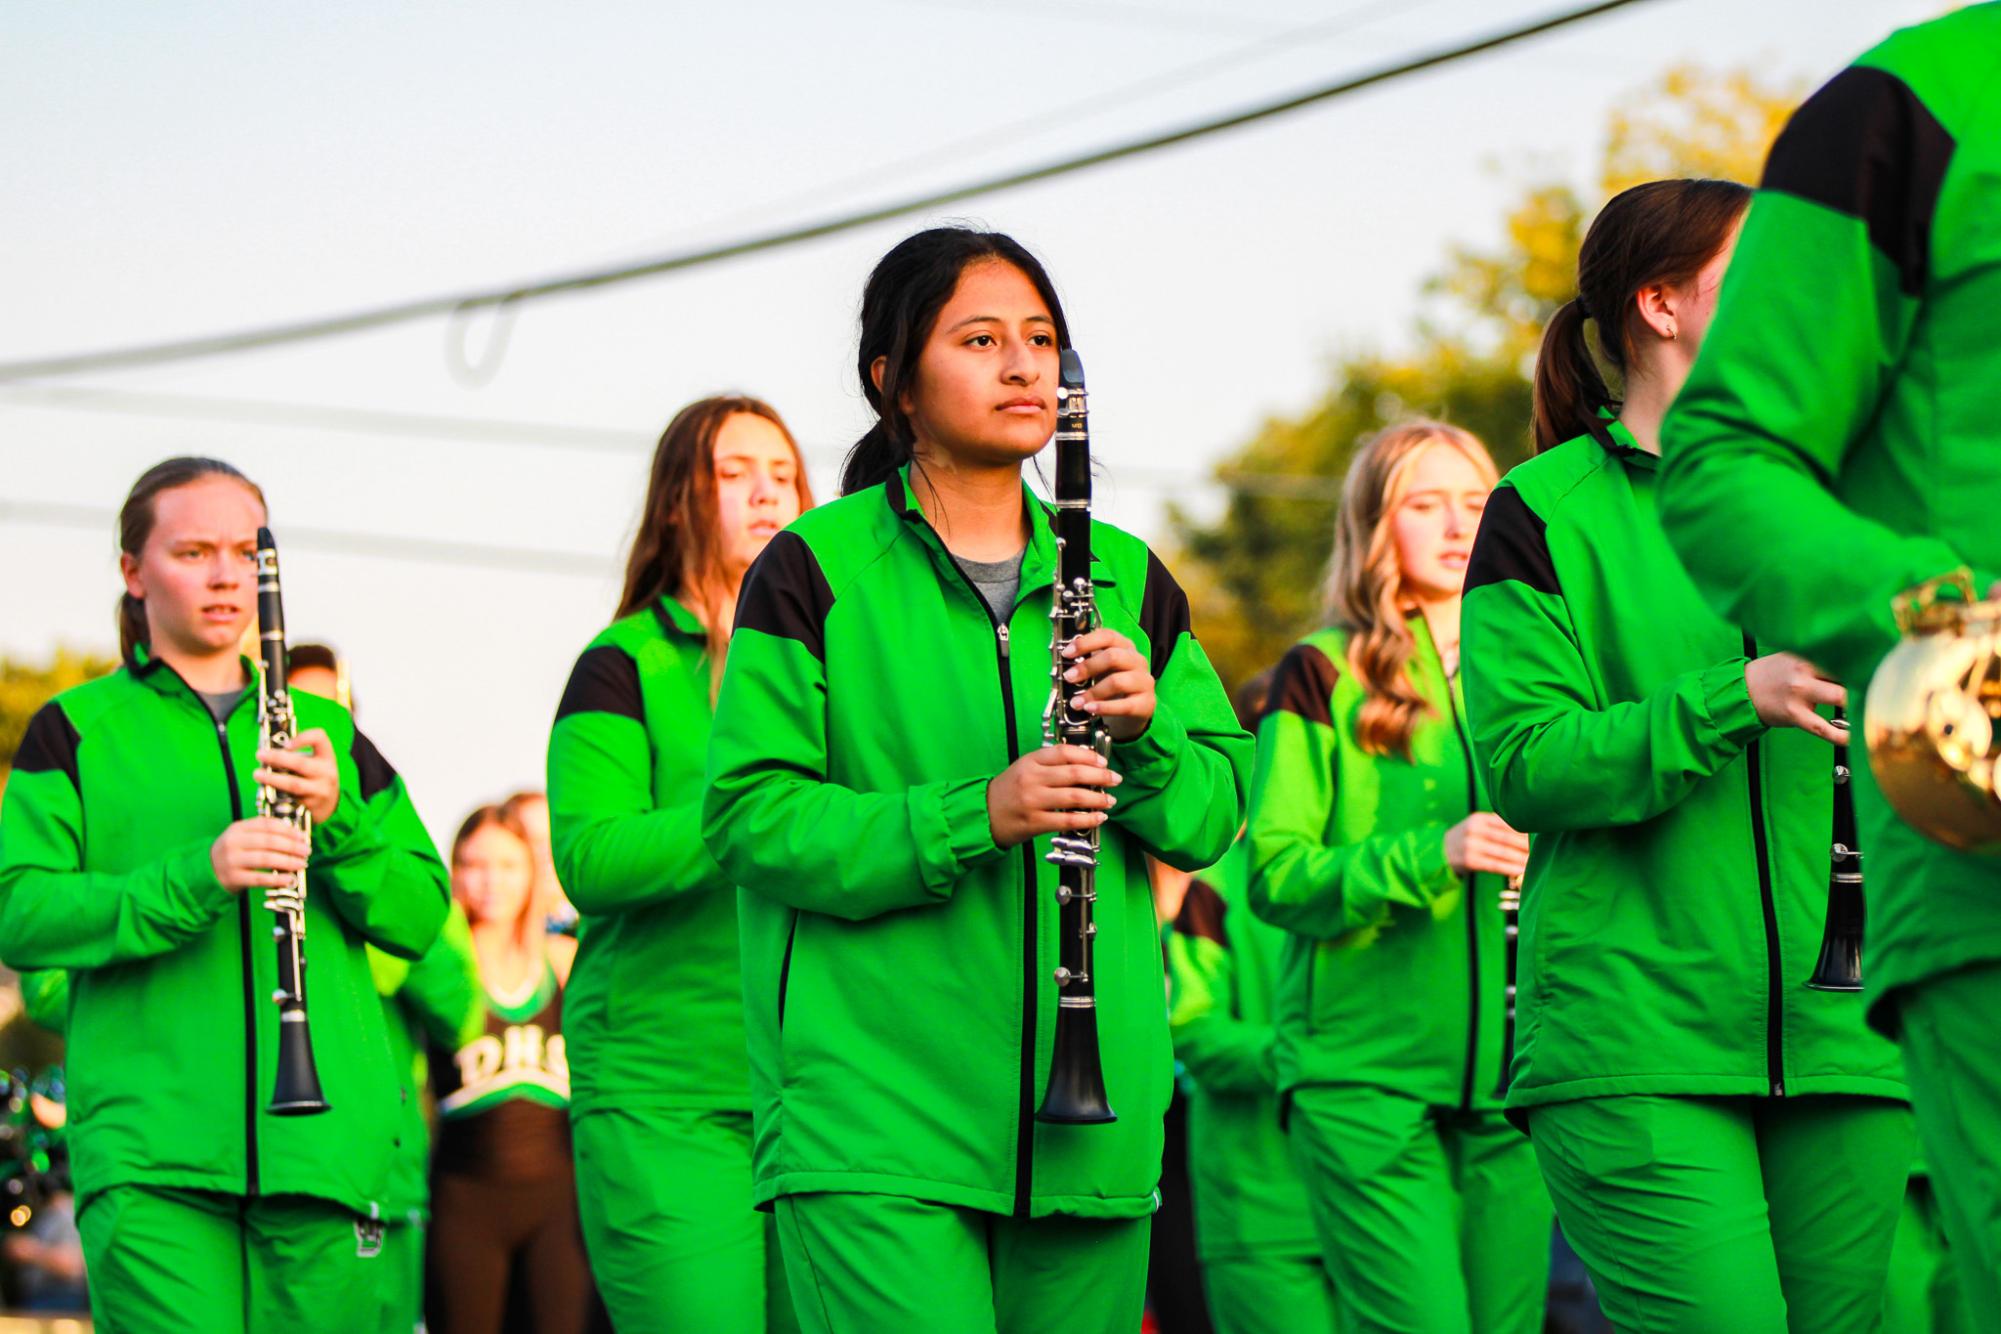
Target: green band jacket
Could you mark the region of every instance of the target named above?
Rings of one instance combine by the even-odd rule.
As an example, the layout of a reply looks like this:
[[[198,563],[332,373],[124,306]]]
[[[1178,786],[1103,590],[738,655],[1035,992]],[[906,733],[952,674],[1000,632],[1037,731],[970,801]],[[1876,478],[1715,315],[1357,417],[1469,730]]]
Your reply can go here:
[[[1290,932],[1281,962],[1277,996],[1278,1084],[1287,1092],[1305,1085],[1368,1084],[1464,1111],[1498,1109],[1503,1037],[1504,971],[1499,877],[1455,874],[1446,861],[1445,833],[1487,802],[1465,736],[1456,682],[1449,682],[1423,617],[1407,622],[1416,647],[1407,669],[1427,705],[1411,736],[1411,757],[1371,755],[1358,742],[1358,721],[1367,692],[1348,664],[1347,632],[1329,628],[1309,636],[1282,658],[1260,728],[1249,825],[1250,906],[1259,917]]]
[[[1896,641],[1891,599],[1913,584],[1970,565],[1980,597],[2001,574],[2001,469],[1996,443],[2001,392],[2001,89],[1993,77],[2001,47],[2001,6],[1981,3],[1895,34],[1808,99],[1775,143],[1695,368],[1664,425],[1663,522],[1710,604],[1772,644],[1799,652],[1848,685],[1855,718],[1876,665]],[[1869,909],[1863,968],[1875,1022],[1893,1032],[1898,989],[1959,968],[2001,960],[2001,861],[1936,846],[1902,823],[1876,795],[1866,763],[1857,763],[1857,806]]]
[[[1746,662],[1765,651],[1707,609],[1668,545],[1655,508],[1659,466],[1617,422],[1596,421],[1592,430],[1513,469],[1488,502],[1467,575],[1462,632],[1467,704],[1476,755],[1498,814],[1534,839],[1521,916],[1518,1029],[1509,1096],[1511,1108],[1607,1094],[1770,1095],[1841,1093],[1905,1096],[1895,1048],[1866,1031],[1859,996],[1808,990],[1826,915],[1832,828],[1832,746],[1798,728],[1765,729],[1747,691]]]
[[[711,721],[709,661],[703,626],[679,601],[665,597],[651,607],[620,619],[596,637],[578,659],[557,710],[546,759],[553,853],[565,891],[582,915],[579,949],[564,996],[563,1022],[570,1070],[573,1115],[601,1107],[750,1109],[735,889],[701,840],[701,800]]]
[[[273,1117],[265,1109],[273,1088],[278,1017],[272,921],[255,889],[240,895],[223,890],[210,865],[210,846],[228,824],[255,814],[258,723],[255,690],[247,691],[223,725],[172,668],[142,653],[134,664],[60,694],[33,717],[20,748],[0,819],[0,958],[13,968],[66,968],[71,988],[67,1027],[71,1141],[80,1209],[112,1185],[179,1187],[245,1195],[295,1193],[329,1199],[365,1215],[383,1216],[403,1113],[404,1080],[392,1066],[383,1015],[364,945],[414,959],[435,939],[447,910],[446,873],[395,771],[336,703],[294,692],[300,730],[326,728],[338,757],[341,794],[332,818],[314,827],[307,899],[307,985],[315,1059],[330,1112],[308,1117]]]
[[[1219,864],[1190,883],[1167,944],[1170,984],[1170,1025],[1176,1056],[1184,1068],[1188,1110],[1188,1155],[1198,1257],[1204,1261],[1319,1255],[1305,1188],[1292,1163],[1279,1118],[1275,1053],[1274,1000],[1279,961],[1289,934],[1252,916],[1247,910],[1248,845],[1239,840]]]
[[[711,745],[703,831],[722,868],[739,886],[753,1106],[756,1199],[807,1191],[883,1192],[1012,1215],[1144,1216],[1154,1207],[1171,1070],[1162,961],[1143,853],[1190,870],[1220,859],[1239,827],[1250,744],[1189,625],[1186,597],[1145,545],[1109,525],[1093,525],[1093,580],[1102,621],[1131,637],[1157,677],[1158,711],[1139,738],[1116,746],[1110,763],[1123,776],[1097,870],[1095,985],[1105,1081],[1116,1124],[1078,1127],[1035,1123],[1054,1033],[1057,914],[1047,836],[1004,851],[992,841],[986,786],[1017,757],[1039,747],[1050,686],[1051,588],[1055,549],[1047,507],[1023,490],[1031,531],[1013,614],[999,622],[945,549],[901,475],[804,515],[772,542],[745,580]]]

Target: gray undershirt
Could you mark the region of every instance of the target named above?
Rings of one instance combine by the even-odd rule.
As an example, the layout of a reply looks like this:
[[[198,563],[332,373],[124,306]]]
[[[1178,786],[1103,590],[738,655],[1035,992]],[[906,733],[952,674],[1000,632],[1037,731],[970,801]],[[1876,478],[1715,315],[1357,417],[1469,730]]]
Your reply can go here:
[[[232,690],[212,693],[203,691],[198,692],[217,723],[224,723],[233,711],[248,687],[242,687]]]
[[[1024,550],[1000,561],[981,562],[954,555],[953,559],[979,591],[997,622],[1005,624],[1010,618],[1019,592]]]

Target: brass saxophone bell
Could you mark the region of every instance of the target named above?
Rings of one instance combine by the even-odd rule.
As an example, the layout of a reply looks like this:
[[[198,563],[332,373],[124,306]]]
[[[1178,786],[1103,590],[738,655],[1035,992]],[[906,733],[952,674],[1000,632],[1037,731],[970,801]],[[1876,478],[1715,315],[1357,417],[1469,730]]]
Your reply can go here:
[[[1961,570],[1918,586],[1897,597],[1894,614],[1904,637],[1877,669],[1866,694],[1865,733],[1869,765],[1880,791],[1900,817],[1924,835],[1958,850],[2001,853],[2001,796],[1995,785],[2001,750],[2001,600],[1975,600],[1970,572]]]

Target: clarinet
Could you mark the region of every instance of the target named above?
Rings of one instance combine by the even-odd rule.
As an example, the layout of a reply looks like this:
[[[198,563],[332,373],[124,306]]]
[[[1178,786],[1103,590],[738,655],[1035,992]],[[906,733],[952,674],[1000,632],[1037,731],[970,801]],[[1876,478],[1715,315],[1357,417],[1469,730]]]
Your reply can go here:
[[[1507,1093],[1516,1033],[1519,918],[1523,880],[1522,875],[1510,875],[1499,897],[1504,922],[1504,1010],[1501,1055],[1497,1095],[1504,1098]]]
[[[328,1111],[314,1062],[308,1019],[305,980],[305,872],[266,892],[265,907],[275,915],[278,989],[273,996],[280,1013],[275,1090],[268,1109],[274,1115],[309,1115]],[[259,689],[259,724],[262,749],[290,749],[298,728],[287,681],[286,648],[278,558],[273,537],[267,527],[257,532],[258,606],[262,673]],[[310,836],[311,814],[294,796],[267,785],[258,785],[258,816],[282,820]]]
[[[1109,759],[1111,737],[1099,718],[1071,707],[1063,648],[1099,624],[1091,576],[1090,508],[1091,488],[1087,400],[1081,360],[1072,348],[1061,352],[1054,496],[1057,547],[1052,604],[1051,693],[1043,714],[1043,743],[1084,746]],[[1099,829],[1056,834],[1046,860],[1058,867],[1059,965],[1054,972],[1058,1001],[1050,1074],[1037,1120],[1063,1124],[1101,1124],[1116,1120],[1105,1093],[1099,1046],[1092,963]]]
[[[1833,814],[1829,893],[1822,946],[1815,969],[1805,986],[1818,991],[1853,992],[1862,991],[1861,955],[1865,921],[1864,886],[1862,868],[1863,855],[1859,848],[1847,744],[1835,747],[1833,775]],[[1843,710],[1836,709],[1831,723],[1846,736],[1850,726]]]

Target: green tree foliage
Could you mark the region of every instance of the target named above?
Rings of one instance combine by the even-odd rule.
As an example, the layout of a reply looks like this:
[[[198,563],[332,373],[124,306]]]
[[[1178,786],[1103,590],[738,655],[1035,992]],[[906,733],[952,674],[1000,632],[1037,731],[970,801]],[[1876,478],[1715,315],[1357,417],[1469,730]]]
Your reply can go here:
[[[1338,359],[1324,396],[1299,418],[1267,420],[1215,473],[1228,492],[1225,507],[1212,522],[1170,506],[1177,572],[1186,586],[1206,649],[1231,685],[1274,663],[1295,638],[1321,620],[1322,585],[1341,479],[1357,443],[1388,424],[1422,414],[1465,426],[1487,443],[1503,471],[1528,455],[1533,357],[1549,314],[1573,295],[1576,256],[1594,204],[1631,185],[1667,176],[1718,176],[1755,183],[1765,152],[1805,88],[1766,84],[1748,70],[1716,73],[1681,65],[1634,93],[1609,119],[1605,149],[1589,196],[1564,179],[1531,180],[1501,220],[1493,249],[1455,248],[1425,287],[1446,318],[1417,323],[1414,353],[1398,359],[1363,350]]]
[[[115,660],[58,646],[47,664],[22,662],[0,657],[0,774],[10,767],[30,719],[41,706],[58,692],[112,670],[116,665]]]

